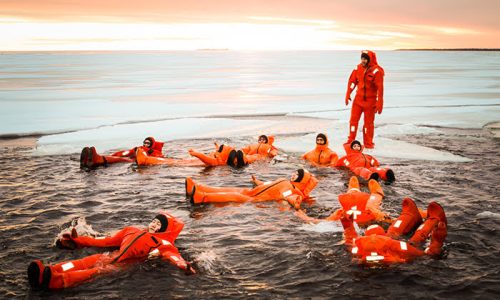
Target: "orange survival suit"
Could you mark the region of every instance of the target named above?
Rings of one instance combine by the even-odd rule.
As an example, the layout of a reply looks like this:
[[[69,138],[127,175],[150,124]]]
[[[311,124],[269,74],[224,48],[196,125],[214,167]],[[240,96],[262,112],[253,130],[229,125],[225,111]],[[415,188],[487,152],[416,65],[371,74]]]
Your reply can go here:
[[[164,142],[157,141],[152,137],[147,137],[144,141],[149,140],[151,145],[150,147],[143,146],[137,147],[135,147],[129,150],[119,151],[112,154],[110,155],[113,156],[124,157],[135,158],[137,148],[141,148],[145,151],[148,156],[157,157],[164,157],[162,151],[164,144]]]
[[[326,135],[322,134],[318,134],[317,138],[318,137],[322,137],[326,143],[322,145],[320,144],[316,144],[316,148],[302,155],[302,159],[309,161],[312,165],[317,166],[335,166],[338,160],[338,155],[328,147],[328,140]]]
[[[183,222],[168,213],[161,213],[168,219],[168,226],[164,232],[154,233],[150,233],[146,230],[133,227],[126,227],[110,237],[99,238],[95,238],[84,236],[76,237],[67,235],[62,239],[66,239],[64,244],[67,245],[69,240],[76,248],[91,247],[117,247],[120,249],[109,253],[97,254],[86,257],[82,259],[59,263],[55,265],[45,267],[43,277],[47,277],[46,273],[50,273],[49,282],[42,283],[49,289],[58,289],[71,287],[90,280],[97,275],[117,271],[124,268],[132,262],[141,261],[146,260],[151,253],[159,255],[163,259],[186,271],[190,266],[182,257],[173,243],[184,226]]]
[[[360,116],[364,113],[363,139],[364,143],[367,148],[374,148],[373,138],[374,134],[374,128],[375,112],[381,113],[383,108],[383,94],[384,88],[383,83],[385,73],[382,67],[379,67],[375,53],[371,51],[366,50],[362,52],[361,56],[368,59],[368,63],[365,68],[360,62],[352,72],[349,78],[345,100],[346,105],[348,105],[352,91],[357,87],[356,95],[353,102],[350,119],[350,128],[347,143],[352,142],[356,137]]]
[[[375,158],[370,155],[363,153],[363,147],[359,141],[355,140],[348,144],[346,143],[343,145],[346,152],[346,155],[338,159],[336,166],[339,167],[345,167],[349,168],[352,172],[366,180],[373,179],[378,180],[379,178],[385,181],[389,182],[393,182],[395,178],[394,172],[388,168],[381,168],[379,162]],[[358,151],[353,149],[354,144],[359,144],[362,150]]]
[[[234,149],[233,147],[225,145],[219,145],[216,143],[214,143],[216,151],[213,152],[208,155],[196,151],[192,149],[188,151],[190,155],[195,157],[202,161],[206,166],[217,166],[226,165],[229,155]]]
[[[427,254],[433,256],[437,256],[441,254],[443,244],[447,234],[447,221],[443,210],[441,206],[434,201],[429,204],[427,212],[428,216],[426,221],[422,224],[422,218],[418,209],[413,201],[406,197],[403,201],[403,210],[401,216],[393,222],[386,233],[382,227],[378,225],[372,225],[368,227],[364,236],[359,237],[353,225],[353,218],[345,215],[341,220],[344,230],[346,244],[350,249],[355,261],[360,263],[369,265],[380,264],[401,263],[408,262],[417,257]],[[420,226],[412,237],[408,242],[397,240],[402,234],[406,234],[412,231],[418,224]],[[431,241],[429,247],[424,250],[417,248],[431,235]]]
[[[277,149],[273,146],[274,140],[274,136],[270,136],[262,135],[259,138],[259,142],[255,144],[251,144],[241,149],[245,155],[259,155],[263,158],[268,158],[266,157],[272,158],[278,154],[278,153]]]
[[[157,141],[152,137],[147,137],[144,142],[148,141],[150,145],[149,147],[143,146],[135,147],[129,150],[125,150],[116,152],[110,155],[106,155],[106,156],[98,154],[95,147],[83,147],[80,158],[80,168],[86,168],[91,169],[95,168],[99,166],[105,166],[109,164],[119,163],[124,162],[133,162],[136,156],[137,149],[142,149],[148,156],[155,157],[163,157],[162,150],[164,143]]]
[[[302,200],[309,197],[309,193],[314,189],[318,182],[314,176],[306,170],[301,169],[299,176],[295,181],[291,182],[289,179],[283,178],[278,179],[272,182],[263,182],[255,179],[254,182],[257,186],[251,189],[243,188],[234,188],[212,187],[195,183],[191,178],[186,178],[186,194],[190,199],[193,204],[221,202],[243,202],[252,201],[256,202],[277,200],[278,201],[282,200],[287,202],[296,209],[300,207]]]
[[[377,222],[385,221],[389,220],[388,215],[382,211],[380,207],[384,194],[382,189],[376,180],[370,180],[368,184],[370,192],[370,194],[360,191],[359,180],[354,176],[350,179],[347,193],[341,194],[338,197],[340,203],[342,207],[335,212],[326,219],[332,221],[339,220],[344,214],[352,218],[352,220],[361,226],[366,226],[372,223]]]

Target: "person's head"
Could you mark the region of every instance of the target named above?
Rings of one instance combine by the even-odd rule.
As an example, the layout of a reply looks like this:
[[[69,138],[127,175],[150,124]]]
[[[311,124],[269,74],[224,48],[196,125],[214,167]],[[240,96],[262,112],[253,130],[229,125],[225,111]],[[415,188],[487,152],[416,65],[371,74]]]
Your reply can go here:
[[[301,182],[304,176],[305,171],[303,170],[305,169],[299,169],[292,173],[290,180],[293,182]]]
[[[327,142],[327,138],[325,134],[321,133],[319,133],[316,138],[316,144],[319,145],[325,145]]]
[[[162,214],[158,214],[150,223],[148,226],[148,232],[150,233],[154,233],[163,232],[167,229],[168,225],[168,220],[166,216]]]
[[[361,63],[365,68],[370,62],[370,57],[368,53],[368,51],[362,51],[361,58]]]
[[[147,137],[143,142],[143,146],[147,148],[151,148],[152,147],[154,143],[154,139],[151,137]]]
[[[351,149],[356,151],[360,151],[362,150],[362,146],[360,142],[356,140],[355,140],[351,143],[350,147]]]
[[[262,143],[267,144],[268,142],[268,137],[265,135],[261,135],[260,137],[259,135],[258,142],[258,143]]]

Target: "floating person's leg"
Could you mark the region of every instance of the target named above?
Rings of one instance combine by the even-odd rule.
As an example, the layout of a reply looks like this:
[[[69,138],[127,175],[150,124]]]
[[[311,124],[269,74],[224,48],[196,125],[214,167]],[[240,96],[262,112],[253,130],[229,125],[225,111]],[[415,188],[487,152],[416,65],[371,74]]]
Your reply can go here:
[[[425,241],[429,236],[434,229],[438,224],[439,222],[443,222],[447,226],[447,220],[443,208],[439,204],[435,202],[431,202],[428,206],[427,213],[427,218],[423,224],[418,228],[413,236],[410,240],[411,243],[418,245]]]
[[[428,248],[426,250],[425,248],[425,253],[432,256],[437,256],[441,254],[444,241],[447,235],[447,226],[445,222],[439,222],[437,226],[434,230],[431,235],[431,242]]]
[[[190,199],[192,204],[211,203],[240,202],[238,203],[252,201],[253,199],[252,197],[244,195],[240,193],[234,192],[222,192],[212,193],[198,192],[196,185],[193,189],[193,192]]]
[[[206,155],[202,153],[193,150],[189,150],[189,154],[201,160],[205,165],[210,166],[216,166],[219,164],[217,159],[215,157]]]
[[[387,236],[393,238],[397,238],[404,234],[409,232],[422,223],[422,219],[419,211],[416,205],[413,200],[409,198],[405,198],[402,203],[402,212],[400,216],[391,224],[387,231]]]

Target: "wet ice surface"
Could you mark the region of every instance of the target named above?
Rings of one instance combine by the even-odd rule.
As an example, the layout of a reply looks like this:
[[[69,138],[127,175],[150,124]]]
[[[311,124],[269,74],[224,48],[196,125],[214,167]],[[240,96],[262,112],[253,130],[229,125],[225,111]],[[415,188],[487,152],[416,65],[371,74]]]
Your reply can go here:
[[[1,178],[2,194],[0,224],[0,261],[1,273],[0,294],[4,297],[53,296],[71,299],[94,298],[107,299],[133,296],[148,298],[238,298],[341,297],[361,296],[368,298],[493,298],[499,293],[497,267],[499,263],[498,214],[498,194],[497,179],[499,174],[498,143],[486,130],[466,130],[442,129],[438,132],[398,137],[402,141],[469,157],[473,162],[418,161],[392,158],[381,159],[382,163],[393,166],[398,180],[392,185],[383,187],[386,194],[383,206],[393,217],[399,213],[401,200],[408,195],[424,208],[432,199],[442,204],[448,216],[449,230],[446,246],[448,254],[443,260],[421,259],[409,264],[382,269],[365,269],[352,264],[350,255],[341,243],[340,224],[305,225],[290,212],[275,203],[211,205],[192,207],[184,198],[184,178],[188,175],[203,183],[219,186],[250,186],[250,175],[255,174],[264,181],[287,175],[304,165],[292,151],[285,154],[286,160],[269,164],[255,164],[239,171],[224,167],[216,168],[136,167],[130,164],[115,165],[89,172],[79,171],[78,154],[32,156],[29,148],[1,149],[2,174]],[[84,217],[94,230],[101,233],[112,232],[128,225],[146,225],[157,212],[164,209],[185,220],[186,226],[176,243],[185,257],[193,261],[199,272],[194,276],[186,276],[180,271],[159,261],[146,262],[115,276],[105,277],[72,289],[48,293],[29,291],[25,272],[29,262],[37,257],[49,262],[73,259],[96,253],[98,249],[60,250],[52,246],[54,238],[76,218]],[[304,207],[312,217],[326,217],[338,207],[337,195],[345,190],[349,174],[340,170],[312,168],[312,172],[321,180],[313,194],[315,202]],[[208,152],[212,147],[212,138],[189,141],[175,141],[168,145],[167,152],[176,157],[183,156],[187,148],[192,146]],[[252,141],[250,137],[226,138],[228,143],[243,144]],[[277,135],[277,141],[289,137]]]

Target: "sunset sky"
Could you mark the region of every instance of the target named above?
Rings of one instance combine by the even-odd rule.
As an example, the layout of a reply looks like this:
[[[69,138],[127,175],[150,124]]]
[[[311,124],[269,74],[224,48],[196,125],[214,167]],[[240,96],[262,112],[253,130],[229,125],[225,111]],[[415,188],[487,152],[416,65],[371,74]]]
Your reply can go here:
[[[0,51],[49,50],[186,50],[209,49],[260,50],[327,50],[425,48],[500,48],[500,0],[423,0],[417,1],[395,0],[361,1],[327,0],[157,0],[0,0]]]

